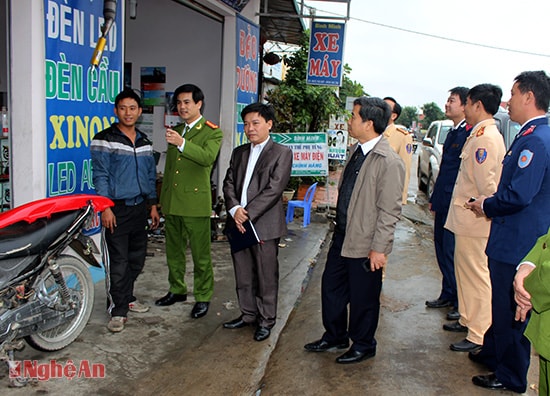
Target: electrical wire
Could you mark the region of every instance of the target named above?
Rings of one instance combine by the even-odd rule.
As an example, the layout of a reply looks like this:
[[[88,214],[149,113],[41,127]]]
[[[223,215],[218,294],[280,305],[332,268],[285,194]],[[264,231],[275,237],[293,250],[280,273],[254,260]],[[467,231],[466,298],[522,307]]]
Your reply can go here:
[[[422,32],[381,23],[362,19],[350,16],[349,19],[368,24],[399,31],[442,40],[479,47],[508,52],[550,58],[550,54],[539,53],[508,48],[479,43],[447,37],[439,35]],[[329,11],[316,9],[319,11],[337,16],[341,16],[345,18],[343,15]]]

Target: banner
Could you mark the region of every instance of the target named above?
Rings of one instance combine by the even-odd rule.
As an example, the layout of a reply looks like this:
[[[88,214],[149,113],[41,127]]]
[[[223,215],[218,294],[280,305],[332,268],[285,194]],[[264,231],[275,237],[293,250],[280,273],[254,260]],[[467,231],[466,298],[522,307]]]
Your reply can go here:
[[[347,123],[345,119],[337,119],[331,116],[329,122],[329,128],[327,132],[328,136],[328,158],[338,160],[346,160],[347,156],[348,138]]]
[[[122,86],[122,66],[123,45],[122,2],[117,2],[116,18],[107,37],[107,43],[98,68],[93,68],[90,63],[96,44],[101,35],[101,27],[104,23],[103,14],[103,1],[77,0],[44,0],[46,105],[47,163],[47,197],[77,193],[90,193],[94,190],[89,146],[94,135],[117,121],[114,112],[114,101]]]
[[[345,24],[313,21],[311,29],[308,63],[307,76],[306,83],[314,85],[341,86],[343,72],[342,68],[343,62],[343,52]]]
[[[235,142],[236,147],[248,142],[244,132],[244,125],[240,115],[241,110],[249,104],[257,102],[259,97],[259,73],[260,57],[259,50],[260,42],[259,27],[243,18],[239,15],[237,15],[236,23],[237,27],[237,61],[236,70],[237,78],[236,121],[237,119]]]
[[[272,133],[270,135],[274,142],[279,143],[291,148],[293,152],[293,160],[291,176],[328,176],[327,133]]]

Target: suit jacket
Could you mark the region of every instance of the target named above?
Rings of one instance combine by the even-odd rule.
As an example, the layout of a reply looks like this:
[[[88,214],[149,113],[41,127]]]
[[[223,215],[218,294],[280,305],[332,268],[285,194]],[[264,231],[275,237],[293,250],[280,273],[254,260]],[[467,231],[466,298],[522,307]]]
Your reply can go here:
[[[287,233],[286,221],[282,201],[282,194],[289,181],[292,165],[292,149],[274,142],[270,138],[263,149],[256,163],[247,191],[247,204],[245,208],[248,212],[249,217],[253,223],[261,240],[269,240],[282,237]],[[240,146],[234,149],[231,157],[230,164],[223,183],[223,189],[226,208],[230,209],[240,204],[241,195],[250,153],[251,143]],[[236,227],[233,218],[229,215],[226,222],[226,227]]]
[[[412,160],[413,149],[412,140],[412,136],[406,130],[396,126],[395,124],[390,124],[383,133],[383,135],[388,141],[393,150],[400,156],[405,166],[405,175],[404,186],[402,194],[402,203],[407,204],[408,188],[410,177],[410,171]]]
[[[538,239],[536,244],[522,261],[529,261],[537,266],[524,281],[524,286],[531,295],[531,301],[533,308],[525,333],[526,337],[530,340],[537,352],[545,358],[550,358],[550,233],[547,233]]]
[[[550,225],[550,157],[550,129],[547,118],[543,116],[525,124],[510,147],[503,161],[502,174],[497,191],[493,197],[488,198],[484,201],[483,208],[486,215],[492,219],[491,230],[486,250],[489,258],[516,266],[532,247],[540,236],[546,233]]]
[[[387,254],[391,252],[393,244],[395,227],[400,217],[402,205],[402,194],[405,175],[405,168],[403,162],[391,147],[387,139],[381,138],[368,154],[357,176],[348,207],[346,229],[341,255],[345,257],[356,258],[366,258],[371,250]],[[356,149],[361,149],[356,144],[349,158],[351,158]]]
[[[495,120],[491,118],[477,124],[468,137],[463,147],[459,171],[453,193],[445,227],[457,235],[488,238],[490,230],[490,220],[485,217],[479,217],[471,210],[463,206],[471,197],[477,197],[481,195],[490,196],[495,193],[500,178],[502,167],[502,160],[505,154],[505,147],[503,138],[496,126]]]
[[[469,134],[466,128],[466,123],[464,120],[456,129],[452,129],[448,134],[443,145],[443,152],[438,176],[433,189],[433,192],[430,198],[431,207],[432,211],[444,214],[446,215],[449,209],[452,195],[461,162],[460,156],[462,149]]]
[[[169,145],[167,153],[160,200],[162,211],[165,215],[173,215],[195,217],[209,217],[212,212],[211,179],[211,171],[219,152],[223,135],[222,131],[214,124],[202,118],[185,134],[185,145],[182,153],[175,145]],[[180,124],[173,129],[181,133],[186,124]]]

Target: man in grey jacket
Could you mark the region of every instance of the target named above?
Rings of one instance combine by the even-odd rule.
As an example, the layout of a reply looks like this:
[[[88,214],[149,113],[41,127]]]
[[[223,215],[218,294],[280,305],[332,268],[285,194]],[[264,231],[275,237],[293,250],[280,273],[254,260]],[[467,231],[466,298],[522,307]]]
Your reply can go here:
[[[374,337],[378,322],[380,305],[379,299],[382,285],[382,270],[392,249],[395,227],[400,215],[405,173],[404,163],[382,135],[385,129],[391,113],[389,106],[380,98],[362,97],[355,100],[352,114],[348,122],[349,134],[360,142],[354,146],[353,154],[347,163],[340,181],[335,228],[322,279],[322,316],[325,332],[320,340],[304,345],[306,350],[316,352],[349,347],[349,338],[354,343],[349,350],[337,358],[335,362],[343,364],[360,362],[376,355],[376,341]],[[349,307],[349,324],[348,319],[348,303]]]

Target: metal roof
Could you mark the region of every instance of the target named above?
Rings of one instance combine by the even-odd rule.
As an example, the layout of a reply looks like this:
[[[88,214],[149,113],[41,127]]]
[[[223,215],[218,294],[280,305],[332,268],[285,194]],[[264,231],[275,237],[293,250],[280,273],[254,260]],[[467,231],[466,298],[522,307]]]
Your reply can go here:
[[[299,0],[299,4],[296,0],[261,0],[260,10],[259,14],[260,18],[261,38],[263,43],[267,40],[286,43],[287,44],[299,44],[306,26],[303,20],[308,20],[313,18],[321,20],[342,20],[347,21],[349,18],[351,0],[310,0],[309,3],[322,2],[342,3],[347,9],[347,16],[320,15],[316,12],[316,8],[305,4],[305,0]]]
[[[296,4],[295,0],[262,0],[261,6],[260,19],[261,38],[262,42],[267,40],[281,42],[289,44],[299,44],[304,32],[305,28],[303,21],[299,16],[298,8]]]

